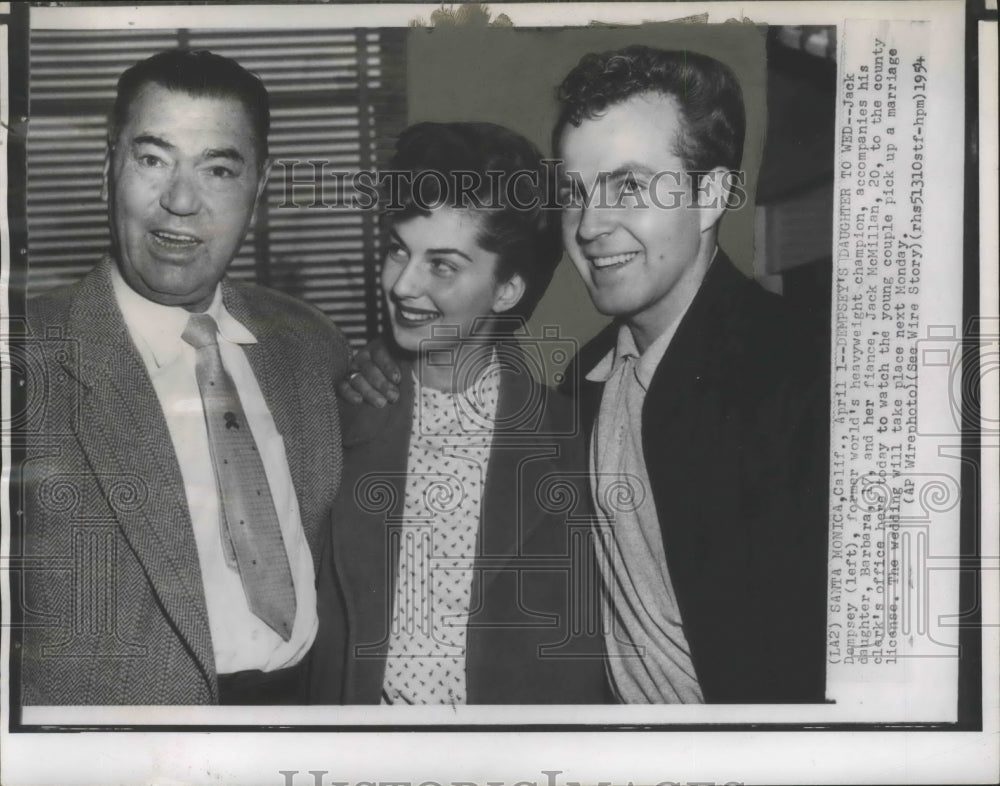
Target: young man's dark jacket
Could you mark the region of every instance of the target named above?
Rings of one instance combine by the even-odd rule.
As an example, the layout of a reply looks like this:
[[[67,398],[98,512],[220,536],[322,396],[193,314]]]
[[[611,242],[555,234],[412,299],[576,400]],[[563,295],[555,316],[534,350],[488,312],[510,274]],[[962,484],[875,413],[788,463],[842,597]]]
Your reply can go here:
[[[824,700],[828,505],[829,363],[828,340],[803,327],[779,296],[768,293],[739,273],[720,249],[654,375],[642,410],[642,444],[667,560],[693,662],[706,703],[819,702]],[[619,323],[613,323],[581,351],[567,372],[566,390],[580,396],[586,433],[590,434],[599,409],[603,386],[584,377],[615,344]]]

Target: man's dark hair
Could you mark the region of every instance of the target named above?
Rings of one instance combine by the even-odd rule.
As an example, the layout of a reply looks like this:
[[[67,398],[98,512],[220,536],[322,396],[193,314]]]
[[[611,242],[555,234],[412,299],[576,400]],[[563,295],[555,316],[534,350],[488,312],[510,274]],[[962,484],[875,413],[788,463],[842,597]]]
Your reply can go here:
[[[261,80],[233,60],[205,50],[172,49],[163,51],[137,63],[125,71],[118,80],[116,96],[109,123],[109,144],[115,144],[119,130],[125,126],[132,103],[142,88],[148,84],[154,84],[193,96],[236,99],[244,106],[251,120],[252,132],[259,167],[263,167],[268,155],[268,136],[270,125],[270,114],[268,93]]]
[[[411,126],[401,133],[388,168],[390,172],[405,172],[407,177],[398,177],[393,193],[385,199],[389,206],[383,216],[396,223],[417,215],[428,215],[434,206],[471,210],[481,220],[478,241],[483,249],[499,255],[497,276],[502,282],[519,273],[526,285],[520,302],[507,314],[528,318],[548,287],[562,254],[557,211],[544,208],[552,187],[552,173],[537,147],[524,137],[500,125],[482,122],[423,122]]]
[[[707,172],[718,166],[733,171],[740,169],[745,131],[745,113],[741,87],[730,67],[706,55],[688,51],[670,51],[637,45],[618,50],[585,55],[559,86],[557,96],[562,108],[553,133],[553,149],[558,150],[558,141],[568,123],[578,127],[583,120],[595,118],[610,107],[638,94],[654,92],[672,97],[677,103],[681,117],[681,131],[672,142],[674,154],[680,158],[689,172]]]

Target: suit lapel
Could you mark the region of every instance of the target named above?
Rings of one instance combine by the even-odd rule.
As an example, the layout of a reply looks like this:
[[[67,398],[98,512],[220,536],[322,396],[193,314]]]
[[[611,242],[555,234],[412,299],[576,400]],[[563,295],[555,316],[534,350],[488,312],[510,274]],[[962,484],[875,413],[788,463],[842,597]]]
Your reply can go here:
[[[678,419],[678,410],[686,410],[694,399],[700,398],[702,390],[711,387],[728,378],[727,367],[732,359],[732,353],[727,351],[727,346],[741,337],[729,324],[734,309],[733,302],[741,287],[748,284],[720,248],[696,295],[654,373],[643,410],[643,433]]]
[[[644,457],[656,504],[666,558],[682,615],[698,614],[692,607],[692,588],[700,580],[698,572],[699,554],[712,550],[711,544],[715,531],[711,526],[693,528],[690,523],[697,514],[692,504],[703,510],[710,504],[692,493],[687,464],[694,459],[678,446],[694,446],[700,444],[717,424],[703,422],[705,412],[716,413],[720,410],[710,401],[731,386],[730,364],[737,362],[733,347],[741,338],[741,331],[732,324],[740,291],[748,283],[720,249],[714,261],[654,374],[642,411],[642,440]]]
[[[214,657],[202,585],[200,566],[182,480],[167,426],[146,369],[133,345],[112,293],[109,261],[95,268],[82,282],[69,314],[69,335],[79,339],[81,396],[79,441],[128,542],[142,566],[159,601],[200,664],[214,697],[216,693]],[[138,477],[140,499],[123,500],[119,480],[126,476]],[[67,367],[74,376],[78,370]]]
[[[498,574],[497,570],[482,570],[483,567],[500,568],[520,555],[522,545],[539,525],[545,514],[541,506],[533,503],[538,485],[544,477],[555,469],[553,461],[558,451],[552,440],[540,436],[551,432],[551,421],[547,411],[553,399],[548,395],[538,395],[539,383],[531,378],[522,363],[518,369],[504,367],[501,372],[497,416],[498,429],[494,432],[483,493],[479,540],[480,569],[473,573],[473,598],[482,597],[478,592],[486,590]],[[535,402],[543,408],[540,419],[533,419],[531,428],[516,427],[524,422],[523,409],[525,402]]]
[[[379,409],[365,405],[341,404],[341,418],[345,425],[344,444],[347,451],[344,478],[334,509],[333,534],[334,565],[344,596],[349,631],[345,699],[347,703],[377,703],[382,689],[397,575],[399,544],[397,523],[403,513],[408,450],[415,392],[409,367],[403,366],[400,400],[394,405]]]

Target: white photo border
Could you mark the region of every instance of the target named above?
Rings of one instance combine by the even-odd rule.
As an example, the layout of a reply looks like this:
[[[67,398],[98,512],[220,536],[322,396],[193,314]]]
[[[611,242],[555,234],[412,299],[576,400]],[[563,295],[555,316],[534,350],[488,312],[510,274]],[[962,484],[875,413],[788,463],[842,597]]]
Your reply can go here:
[[[476,709],[400,708],[272,708],[266,713],[230,708],[129,708],[125,715],[114,709],[68,708],[43,712],[22,731],[11,733],[9,683],[0,686],[4,783],[232,783],[318,784],[375,782],[438,783],[532,782],[553,786],[569,783],[758,782],[986,782],[996,767],[995,735],[1000,727],[996,659],[998,650],[996,571],[982,571],[983,731],[960,730],[949,724],[915,730],[901,724],[848,731],[865,717],[840,718],[793,706],[767,707],[763,722],[760,707],[637,708],[613,707],[574,708],[569,723],[565,708]],[[595,18],[608,23],[660,22],[706,12],[710,23],[747,18],[771,24],[841,25],[846,18],[935,20],[933,47],[957,47],[964,54],[965,6],[960,2],[825,3],[810,5],[776,2],[722,3],[546,4],[494,4],[489,9],[525,26],[561,26]],[[205,27],[306,27],[305,20],[288,21],[289,7],[308,14],[308,25],[344,27],[401,26],[414,17],[428,18],[436,4],[382,4],[378,5],[242,6],[236,19],[233,6],[188,6],[32,8],[31,25],[38,27]],[[983,482],[982,544],[996,544],[996,489]],[[982,442],[981,478],[996,477],[996,443]],[[10,664],[9,609],[4,605],[1,663]],[[984,244],[981,283],[985,294],[995,267],[995,243],[992,267]],[[1,241],[6,277],[12,251],[3,214]],[[988,190],[981,195],[980,219],[994,215]],[[9,548],[10,511],[4,508],[4,549]],[[997,418],[983,409],[984,430],[996,430]],[[116,729],[67,734],[56,730],[60,727]],[[984,296],[981,315],[988,318],[997,308]],[[463,731],[388,731],[403,726]],[[8,572],[2,571],[2,597],[10,597]],[[551,724],[580,730],[561,732],[540,730]],[[6,159],[0,177],[6,211]],[[192,722],[207,734],[178,730]],[[648,731],[664,723],[685,730]],[[4,381],[4,408],[10,409],[10,390]],[[5,472],[3,493],[9,499],[9,475]],[[983,368],[997,356],[983,354]],[[10,453],[5,441],[4,463],[9,467]],[[8,85],[7,74],[0,70],[0,85]],[[810,732],[803,723],[828,728]],[[335,725],[351,731],[325,731]],[[7,67],[6,46],[0,69]]]

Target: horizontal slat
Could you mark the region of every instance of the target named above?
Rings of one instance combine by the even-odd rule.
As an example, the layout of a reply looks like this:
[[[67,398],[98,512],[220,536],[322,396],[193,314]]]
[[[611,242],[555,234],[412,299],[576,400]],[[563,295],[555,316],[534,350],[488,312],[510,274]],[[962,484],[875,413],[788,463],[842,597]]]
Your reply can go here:
[[[96,199],[93,186],[72,188],[74,182],[70,181],[67,186],[59,189],[47,190],[40,188],[32,187],[30,178],[27,193],[27,201],[30,209],[33,203],[43,203],[58,202],[73,206],[85,200]]]
[[[346,70],[358,70],[357,49],[353,46],[333,46],[329,45],[289,47],[283,44],[272,50],[248,50],[238,47],[211,47],[213,52],[226,55],[231,54],[248,70],[279,70],[306,64],[311,60],[342,67]],[[89,73],[110,73],[116,80],[123,67],[128,67],[132,54],[107,53],[102,50],[84,48],[74,51],[65,46],[54,54],[33,59],[32,74],[50,74],[58,71],[71,56],[75,60],[75,66]],[[379,67],[378,51],[370,48],[365,58],[366,65]],[[141,58],[152,46],[134,49],[135,58]],[[168,43],[162,48],[169,48],[173,43]],[[112,70],[116,67],[121,69],[116,73]]]
[[[278,136],[273,143],[269,139],[269,146],[272,150],[279,149],[297,149],[301,151],[297,157],[301,158],[311,152],[309,147],[318,152],[324,152],[332,155],[341,154],[335,157],[342,158],[351,153],[360,150],[361,146],[360,141],[356,138],[352,140],[336,141],[331,139],[320,141],[312,134],[302,135],[297,139],[290,136]],[[312,144],[303,144],[305,142]]]
[[[62,208],[59,216],[36,216],[33,221],[33,226],[42,229],[49,227],[64,227],[71,232],[77,232],[76,226],[87,226],[106,219],[106,211],[100,212],[94,212],[88,208],[86,211],[72,212],[70,208]]]
[[[356,296],[356,288],[364,285],[364,275],[358,274],[341,276],[337,275],[324,275],[311,268],[307,271],[310,288],[316,291],[322,290],[326,291],[343,290],[346,296]],[[280,278],[281,274],[280,270],[275,270],[275,278]]]
[[[268,199],[268,206],[273,211],[277,221],[296,221],[301,219],[290,217],[290,214],[307,211],[316,212],[321,211],[330,216],[362,214],[361,208],[350,200],[356,196],[360,199],[361,194],[348,189],[338,189],[329,184],[318,184],[314,186],[302,184],[286,187],[275,184],[273,188],[281,190],[269,190]]]
[[[293,47],[311,44],[353,44],[356,39],[353,32],[298,31],[274,30],[267,33],[247,34],[241,35],[229,30],[219,31],[191,31],[189,38],[192,46],[212,48],[235,48],[272,47],[276,45]]]
[[[55,177],[78,176],[81,178],[86,178],[94,174],[94,168],[85,166],[38,166],[29,161],[27,166],[31,167],[31,177]]]
[[[94,64],[95,69],[103,64],[120,68],[114,79],[126,68],[138,60],[159,49],[169,49],[177,43],[171,39],[162,39],[161,45],[154,41],[140,46],[129,43],[129,51],[106,51],[111,47],[101,44],[99,50],[92,47],[96,44],[89,44],[85,47],[68,45],[60,46],[47,44],[41,52],[37,44],[31,55],[32,75],[50,68],[65,68],[65,63],[71,59],[75,62],[83,61]]]
[[[303,228],[314,226],[330,229],[360,228],[364,219],[359,211],[344,212],[319,209],[301,209],[278,209],[269,213],[269,221],[273,232],[275,228],[291,225]]]
[[[80,159],[84,157],[103,162],[103,150],[99,148],[95,149],[86,150],[87,156],[81,156],[80,152],[61,152],[53,150],[41,151],[32,151],[36,153],[35,159],[43,170],[47,167],[67,167],[75,171],[80,163]]]
[[[359,325],[364,323],[366,317],[351,306],[350,301],[340,301],[328,298],[308,296],[303,298],[322,310],[333,319],[334,323],[346,331],[350,325]]]
[[[293,260],[297,263],[312,260],[314,264],[335,265],[342,260],[360,264],[364,262],[365,247],[361,242],[349,243],[332,241],[321,246],[304,247],[285,244],[271,243],[270,260],[275,263],[278,259]]]
[[[283,107],[275,113],[281,117],[296,118],[307,116],[331,114],[329,115],[358,115],[358,107],[355,105],[308,105],[297,107]]]
[[[272,83],[267,85],[272,96],[284,93],[301,93],[310,100],[315,101],[335,91],[345,92],[352,95],[357,89],[358,85],[356,81],[345,81],[335,85],[329,84],[313,88],[307,91],[302,90],[299,84],[284,85],[280,83]],[[98,102],[110,106],[114,97],[114,87],[109,87],[105,89],[85,89],[77,91],[51,91],[40,97],[53,101],[89,101]],[[36,102],[34,96],[31,101]]]
[[[77,115],[43,115],[35,114],[31,119],[30,127],[33,133],[44,131],[48,126],[58,130],[66,127],[93,128],[104,130],[107,118],[105,114]]]
[[[273,243],[288,240],[298,242],[314,238],[322,242],[331,238],[331,233],[336,233],[338,237],[351,236],[361,236],[366,229],[361,218],[360,211],[356,210],[328,212],[327,220],[298,220],[291,215],[289,211],[280,211],[285,215],[278,215],[274,212],[268,213],[269,225],[269,235]]]
[[[34,241],[28,249],[33,250],[44,251],[48,249],[72,249],[86,244],[88,240],[100,240],[108,237],[108,230],[106,226],[79,227],[68,239],[63,233],[43,232],[45,231],[33,232],[29,227],[29,244],[34,236]]]
[[[270,231],[270,241],[276,248],[295,247],[305,247],[309,245],[309,240],[315,240],[322,244],[330,244],[330,247],[354,247],[353,243],[348,244],[347,241],[338,239],[348,235],[357,235],[359,246],[362,232],[339,231],[335,234],[329,229],[320,229],[316,230],[296,227],[290,227],[286,230]]]
[[[36,35],[32,35],[31,48],[32,60],[39,54],[42,62],[58,58],[70,60],[87,57],[101,57],[107,60],[116,60],[123,63],[125,67],[154,52],[175,47],[177,43],[176,37],[95,37],[82,43],[78,41],[40,41]]]
[[[49,144],[58,139],[77,141],[98,142],[103,143],[107,137],[106,118],[102,118],[99,122],[92,127],[83,123],[79,118],[48,118],[36,115],[30,119],[29,143],[37,145]]]
[[[176,41],[177,31],[157,30],[143,30],[114,28],[81,30],[59,29],[36,29],[32,28],[31,37],[32,44],[44,43],[48,46],[54,46],[60,42],[101,41],[113,42],[128,39],[141,40],[145,39],[152,40],[168,37]]]
[[[358,137],[359,133],[357,125],[338,128],[334,126],[329,128],[325,134],[318,130],[320,124],[316,124],[304,129],[280,128],[275,129],[269,137],[269,146],[278,147],[293,143],[299,144],[305,151],[309,148],[329,150],[356,150],[359,146]]]
[[[314,151],[302,151],[294,145],[282,145],[271,148],[271,155],[273,160],[321,160],[326,162],[326,166],[332,170],[338,168],[348,170],[356,170],[360,167],[361,147],[356,151],[337,154],[330,152],[326,154]]]

